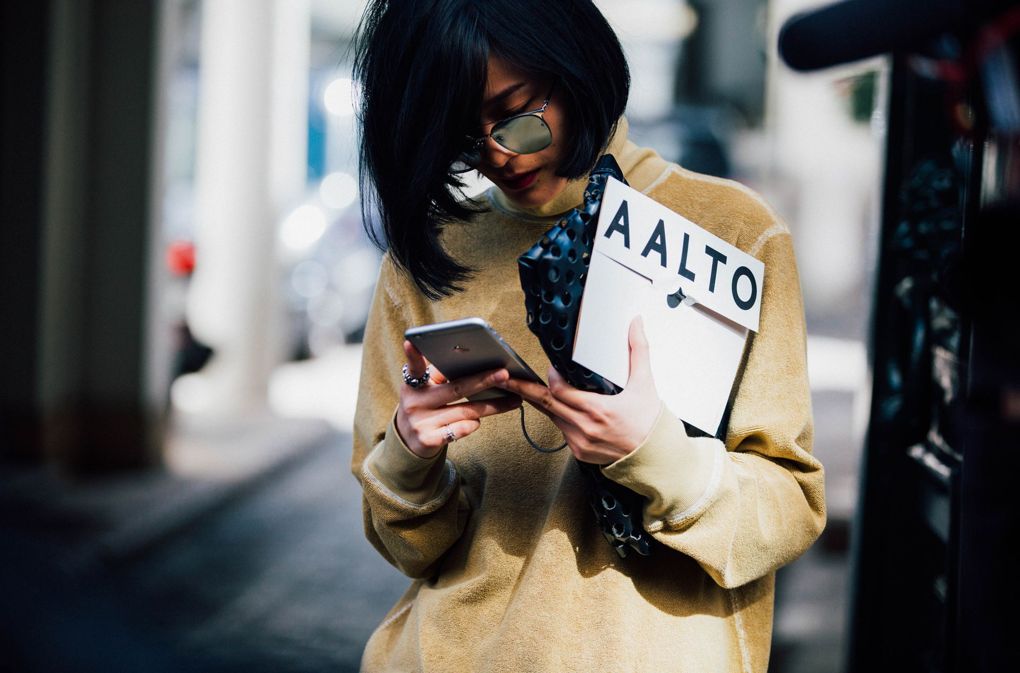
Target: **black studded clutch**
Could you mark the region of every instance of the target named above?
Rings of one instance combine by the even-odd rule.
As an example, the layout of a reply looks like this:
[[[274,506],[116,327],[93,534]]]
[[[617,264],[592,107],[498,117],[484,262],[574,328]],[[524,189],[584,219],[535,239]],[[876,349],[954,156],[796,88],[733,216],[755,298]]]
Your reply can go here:
[[[609,176],[626,183],[616,159],[608,154],[601,157],[590,174],[582,205],[562,218],[531,248],[518,258],[518,267],[526,304],[528,327],[538,338],[553,366],[572,385],[582,390],[606,394],[618,394],[622,388],[573,361],[572,356],[579,307],[587,274],[603,193]],[[582,472],[589,478],[590,502],[598,523],[608,541],[622,557],[629,549],[646,556],[651,553],[652,539],[640,524],[643,500],[641,496],[605,477],[597,465],[579,462]]]
[[[616,395],[622,389],[573,361],[571,356],[576,330],[577,316],[587,274],[602,196],[609,176],[625,182],[620,168],[612,155],[603,155],[590,174],[582,205],[563,217],[530,249],[518,258],[518,267],[526,304],[528,327],[539,339],[553,366],[573,385],[582,390]]]

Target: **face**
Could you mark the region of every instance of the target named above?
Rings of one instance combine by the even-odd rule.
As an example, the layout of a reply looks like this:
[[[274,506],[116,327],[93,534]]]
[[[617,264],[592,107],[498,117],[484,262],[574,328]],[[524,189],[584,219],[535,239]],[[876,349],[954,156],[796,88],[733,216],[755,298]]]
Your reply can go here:
[[[552,144],[539,152],[528,154],[516,154],[502,147],[490,138],[486,139],[481,149],[481,161],[476,169],[494,183],[512,202],[525,207],[536,207],[548,203],[566,187],[568,180],[555,174],[565,152],[563,147],[565,126],[564,110],[554,88],[543,118],[552,132]],[[497,122],[510,116],[540,108],[549,92],[553,82],[534,77],[514,68],[499,57],[489,56],[486,86],[481,109],[481,132],[487,134]]]

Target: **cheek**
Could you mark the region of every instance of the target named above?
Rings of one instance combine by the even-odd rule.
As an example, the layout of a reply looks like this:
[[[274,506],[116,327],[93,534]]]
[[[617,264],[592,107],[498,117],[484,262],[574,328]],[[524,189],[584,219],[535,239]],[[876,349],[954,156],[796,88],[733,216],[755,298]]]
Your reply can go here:
[[[557,162],[561,159],[564,153],[564,145],[559,138],[553,140],[553,143],[545,150],[548,154],[548,160]]]
[[[554,140],[548,149],[556,152],[558,158],[562,158],[568,143],[568,129],[565,120],[558,114],[549,120],[549,126]]]
[[[553,173],[557,174],[567,155],[567,141],[562,135],[558,134],[554,136],[553,143],[545,150],[548,154],[545,162],[551,167]]]

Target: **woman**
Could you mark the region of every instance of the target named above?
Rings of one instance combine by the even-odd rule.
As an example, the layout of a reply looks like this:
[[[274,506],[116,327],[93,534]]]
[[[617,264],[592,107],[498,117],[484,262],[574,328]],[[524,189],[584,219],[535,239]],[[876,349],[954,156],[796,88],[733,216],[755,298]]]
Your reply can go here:
[[[351,468],[363,486],[366,536],[386,559],[415,580],[368,642],[362,664],[364,671],[765,671],[772,624],[774,572],[812,544],[824,526],[823,470],[811,453],[812,424],[804,358],[805,328],[790,233],[755,195],[734,183],[691,173],[628,141],[624,117],[630,77],[618,40],[592,3],[585,0],[436,0],[389,3],[377,0],[367,10],[357,41],[356,74],[362,85],[362,169],[378,200],[387,246],[366,334]],[[549,387],[508,379],[505,369],[450,382],[434,371],[426,381],[426,361],[402,338],[406,327],[471,316],[486,318],[538,372],[549,362],[528,328],[515,260],[562,214],[579,204],[590,168],[604,151],[616,156],[630,185],[765,262],[760,331],[750,338],[721,437],[690,438],[656,395],[640,323],[630,328],[631,376],[623,394],[603,396],[577,391],[550,369]],[[588,508],[584,481],[572,456],[599,465],[607,477],[645,496],[643,525],[658,543],[652,556],[621,559],[605,541]],[[546,414],[529,414],[529,432],[545,447],[567,441],[570,451],[543,455],[529,448],[513,411],[521,401],[457,402],[492,385],[511,390]],[[458,196],[465,162],[495,185],[473,201]]]

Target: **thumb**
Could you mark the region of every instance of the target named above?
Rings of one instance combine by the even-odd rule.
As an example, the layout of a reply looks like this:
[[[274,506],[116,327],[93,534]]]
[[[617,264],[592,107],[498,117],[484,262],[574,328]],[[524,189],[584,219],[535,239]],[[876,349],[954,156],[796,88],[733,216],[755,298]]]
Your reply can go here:
[[[630,325],[628,337],[629,347],[629,375],[627,384],[628,388],[635,385],[639,385],[652,380],[649,347],[644,328],[642,316],[634,317]]]

